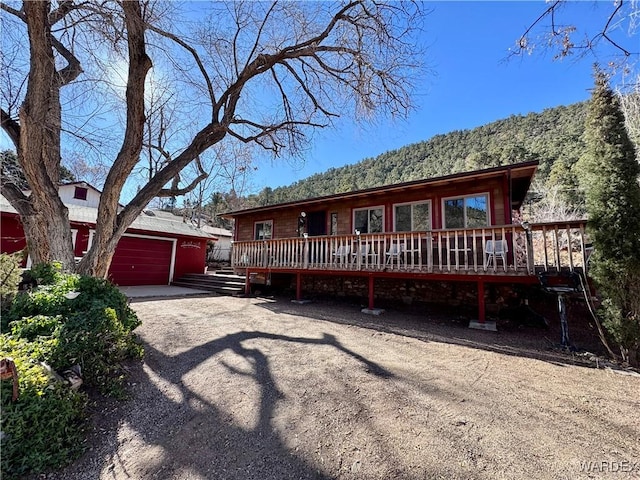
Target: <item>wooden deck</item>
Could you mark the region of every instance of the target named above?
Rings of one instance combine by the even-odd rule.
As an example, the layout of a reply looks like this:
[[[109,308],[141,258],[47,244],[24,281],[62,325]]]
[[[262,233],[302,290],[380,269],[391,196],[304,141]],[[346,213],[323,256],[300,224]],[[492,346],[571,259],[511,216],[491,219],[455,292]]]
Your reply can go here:
[[[521,224],[469,229],[352,235],[342,236],[302,237],[243,242],[234,242],[232,249],[232,265],[237,270],[260,270],[296,272],[375,273],[427,276],[455,275],[481,276],[534,277],[542,271],[584,270],[590,253],[585,238],[585,220],[557,223],[531,224],[526,231]],[[495,253],[491,253],[490,245],[496,245]]]

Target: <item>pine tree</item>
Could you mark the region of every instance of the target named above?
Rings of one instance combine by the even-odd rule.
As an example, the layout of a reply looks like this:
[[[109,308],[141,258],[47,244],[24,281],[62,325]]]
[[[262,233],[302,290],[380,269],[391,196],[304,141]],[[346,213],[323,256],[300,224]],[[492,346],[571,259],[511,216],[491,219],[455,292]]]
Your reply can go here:
[[[595,249],[590,265],[590,275],[594,280],[603,299],[602,306],[599,312],[606,327],[620,347],[623,359],[628,362],[630,350],[636,350],[635,359],[640,339],[640,186],[638,182],[640,167],[636,160],[634,147],[627,134],[624,117],[617,97],[609,86],[606,76],[595,66],[595,85],[588,109],[584,137],[586,149],[577,166],[579,173],[580,184],[585,194],[590,233]]]

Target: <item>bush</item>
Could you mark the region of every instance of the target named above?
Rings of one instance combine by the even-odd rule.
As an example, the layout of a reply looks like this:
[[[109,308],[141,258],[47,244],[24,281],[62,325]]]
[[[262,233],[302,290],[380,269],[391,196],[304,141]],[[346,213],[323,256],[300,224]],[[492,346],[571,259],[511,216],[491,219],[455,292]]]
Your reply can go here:
[[[62,264],[58,262],[53,262],[51,263],[45,263],[34,265],[29,272],[31,278],[35,279],[39,285],[54,285],[60,282],[64,275],[62,272]]]
[[[140,345],[136,343],[134,338],[118,319],[115,309],[101,306],[95,305],[89,310],[83,310],[69,317],[61,326],[55,335],[58,341],[57,348],[52,352],[51,365],[56,369],[63,369],[75,364],[81,365],[86,385],[97,387],[101,393],[117,397],[122,397],[124,393],[122,386],[124,379],[124,371],[121,363],[128,358],[142,356],[142,350]]]
[[[65,384],[51,378],[40,362],[46,357],[51,347],[51,341],[40,341],[30,342],[24,339],[15,339],[3,333],[0,337],[0,356],[13,358],[19,373],[19,399],[12,403],[11,379],[2,381],[1,401],[2,407],[2,438],[1,442],[2,454],[1,458],[2,478],[10,479],[19,478],[31,471],[41,471],[49,467],[60,467],[80,454],[84,447],[83,441],[85,429],[84,423],[87,398],[85,394],[69,389]]]
[[[18,295],[4,321],[9,322],[14,337],[34,340],[39,336],[47,336],[58,340],[56,348],[47,362],[56,370],[62,370],[76,364],[80,365],[86,385],[96,387],[101,393],[118,397],[123,395],[122,385],[124,377],[121,362],[127,358],[138,358],[142,356],[142,349],[132,332],[141,323],[128,304],[127,298],[113,285],[106,280],[52,272],[41,267],[45,273],[36,278],[46,278],[56,283],[41,285],[31,291]],[[64,296],[74,291],[80,294],[71,300]]]
[[[21,268],[20,270],[21,252],[11,254],[0,254],[0,302],[1,314],[3,319],[8,312],[8,306],[10,306],[18,290],[20,280]],[[4,332],[4,323],[3,330]]]
[[[30,341],[35,341],[40,337],[53,336],[56,331],[63,325],[62,316],[59,315],[55,316],[37,315],[32,317],[27,317],[11,323],[11,335],[17,338],[21,338]]]
[[[2,398],[2,478],[16,478],[24,473],[62,465],[73,458],[82,448],[82,422],[87,397],[74,391],[54,373],[48,374],[43,364],[61,372],[77,364],[82,368],[83,385],[94,387],[103,394],[118,397],[124,396],[123,382],[125,377],[123,363],[127,358],[141,358],[143,351],[132,331],[141,323],[129,306],[126,298],[115,286],[104,280],[61,273],[59,266],[40,266],[31,274],[39,283],[35,289],[16,295],[6,315],[2,319],[3,328],[10,332],[1,336],[0,353],[2,357],[14,357],[19,374],[20,398],[16,403],[11,402],[10,380],[3,381]],[[72,291],[79,295],[66,295]]]

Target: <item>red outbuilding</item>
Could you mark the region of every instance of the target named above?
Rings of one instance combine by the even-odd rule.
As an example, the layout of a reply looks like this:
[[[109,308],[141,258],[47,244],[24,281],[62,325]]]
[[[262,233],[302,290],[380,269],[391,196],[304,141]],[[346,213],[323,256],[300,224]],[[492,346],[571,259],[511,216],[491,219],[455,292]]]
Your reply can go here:
[[[181,217],[171,216],[157,216],[151,211],[144,211],[131,225],[118,243],[110,268],[108,278],[119,286],[144,285],[166,285],[188,273],[201,273],[205,272],[207,246],[207,242],[216,241],[215,237],[183,221]],[[69,210],[69,216],[73,237],[75,255],[79,259],[87,252],[91,245],[95,231],[98,204],[100,191],[83,182],[77,182],[60,186],[60,195]],[[27,246],[20,218],[17,212],[4,197],[0,197],[0,249],[2,253],[11,253],[22,250]],[[27,258],[24,266],[29,266],[31,260]]]

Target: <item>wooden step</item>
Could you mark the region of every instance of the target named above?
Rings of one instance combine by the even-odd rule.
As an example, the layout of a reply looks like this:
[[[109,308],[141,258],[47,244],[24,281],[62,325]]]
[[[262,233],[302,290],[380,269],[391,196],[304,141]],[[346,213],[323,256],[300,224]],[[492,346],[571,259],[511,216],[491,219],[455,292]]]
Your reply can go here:
[[[209,274],[187,274],[173,282],[172,285],[202,290],[211,291],[224,295],[239,295],[243,293],[245,288],[245,277],[232,274]]]

